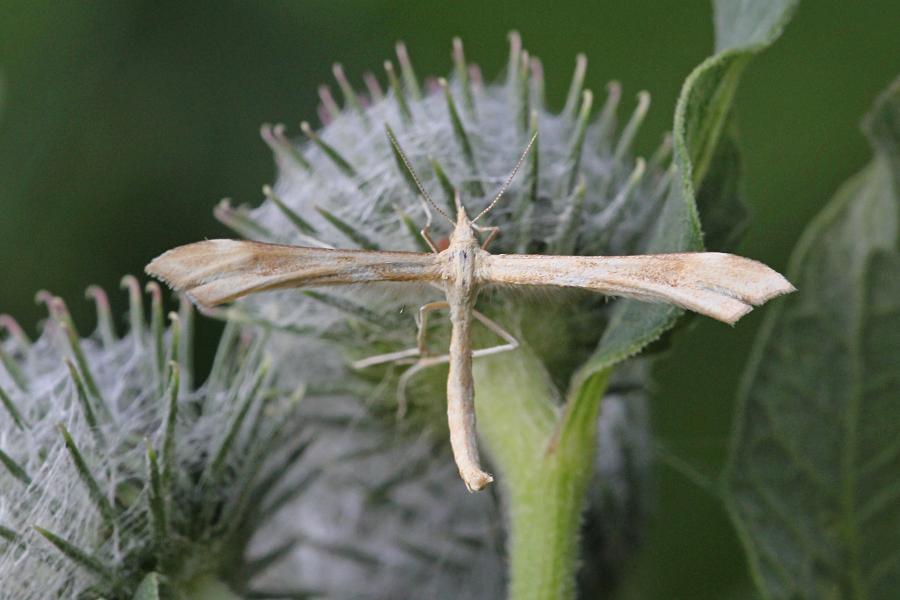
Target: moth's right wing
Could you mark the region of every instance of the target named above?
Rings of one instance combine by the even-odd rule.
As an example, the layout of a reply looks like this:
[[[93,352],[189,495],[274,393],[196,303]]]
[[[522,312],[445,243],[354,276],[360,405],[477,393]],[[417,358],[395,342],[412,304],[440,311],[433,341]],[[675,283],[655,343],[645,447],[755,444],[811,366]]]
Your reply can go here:
[[[732,325],[755,306],[777,296],[796,290],[783,276],[760,262],[730,254],[708,252],[628,256],[556,256],[534,255],[492,255],[487,257],[479,276],[483,283],[567,287],[581,288],[607,295],[627,297],[648,302],[664,302],[694,311]]]
[[[316,248],[231,240],[209,240],[175,248],[166,252],[147,265],[146,272],[162,280],[176,290],[183,291],[201,306],[208,307],[235,300],[250,293],[287,288],[392,281],[433,281],[439,279],[440,273],[435,254]]]

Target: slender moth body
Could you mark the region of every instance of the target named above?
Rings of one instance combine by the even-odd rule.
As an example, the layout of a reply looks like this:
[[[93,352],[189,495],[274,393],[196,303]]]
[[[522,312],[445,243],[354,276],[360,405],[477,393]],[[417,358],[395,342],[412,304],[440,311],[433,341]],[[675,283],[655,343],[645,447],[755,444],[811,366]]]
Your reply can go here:
[[[440,252],[428,234],[429,222],[421,232],[434,253],[368,251],[280,245],[248,241],[212,240],[185,245],[165,252],[145,267],[147,272],[188,295],[195,303],[207,308],[258,292],[280,289],[390,281],[432,283],[443,290],[447,301],[422,306],[417,348],[374,357],[355,363],[357,369],[395,360],[419,357],[403,376],[400,389],[413,373],[433,364],[449,363],[447,394],[450,441],[459,472],[469,491],[480,491],[494,479],[481,468],[476,439],[472,358],[515,349],[519,343],[498,325],[474,309],[480,288],[493,284],[579,288],[607,295],[672,304],[732,324],[766,300],[796,290],[783,276],[762,263],[731,254],[706,252],[621,256],[493,255],[486,249],[500,230],[475,224],[500,200],[515,176],[535,138],[530,143],[501,190],[481,213],[470,219],[456,194],[457,217],[455,222],[436,205],[425,190],[389,129],[388,136],[430,206],[455,225],[446,248]],[[431,310],[448,307],[452,330],[448,355],[428,356],[424,342],[425,318]],[[478,320],[506,340],[504,345],[474,351],[471,346],[472,320]],[[483,242],[477,234],[487,234]]]

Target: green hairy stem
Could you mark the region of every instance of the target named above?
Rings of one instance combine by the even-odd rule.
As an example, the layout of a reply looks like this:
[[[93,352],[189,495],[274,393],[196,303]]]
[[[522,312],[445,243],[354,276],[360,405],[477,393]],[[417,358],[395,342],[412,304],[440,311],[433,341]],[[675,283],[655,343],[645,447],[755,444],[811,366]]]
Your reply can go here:
[[[186,587],[185,593],[185,597],[194,600],[239,600],[242,598],[236,594],[226,585],[220,580],[212,576],[204,576],[194,581]]]
[[[506,503],[509,535],[508,548],[510,566],[509,595],[510,600],[563,599],[575,597],[575,576],[578,565],[579,531],[588,482],[592,472],[600,402],[610,371],[605,371],[582,389],[581,394],[589,393],[595,401],[581,403],[576,427],[571,425],[575,417],[568,408],[572,405],[562,406],[542,364],[526,345],[518,350],[475,361],[474,368],[478,398],[476,404],[479,431],[489,450]]]

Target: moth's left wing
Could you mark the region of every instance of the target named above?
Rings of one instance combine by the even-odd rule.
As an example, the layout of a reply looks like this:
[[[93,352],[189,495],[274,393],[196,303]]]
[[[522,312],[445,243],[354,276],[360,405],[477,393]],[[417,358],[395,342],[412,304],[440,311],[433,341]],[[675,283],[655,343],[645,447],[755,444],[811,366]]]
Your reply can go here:
[[[183,291],[201,306],[208,307],[235,300],[251,293],[284,288],[321,286],[386,281],[433,281],[440,277],[435,255],[424,253],[326,249],[231,240],[209,240],[175,248],[166,252],[147,265],[146,272],[164,281],[176,290]]]
[[[595,256],[491,255],[486,257],[478,279],[483,283],[567,287],[581,288],[612,296],[621,296],[644,301],[669,303],[732,324],[758,305],[776,296],[795,291],[794,287],[780,274],[760,262],[730,254],[706,252],[629,256]]]

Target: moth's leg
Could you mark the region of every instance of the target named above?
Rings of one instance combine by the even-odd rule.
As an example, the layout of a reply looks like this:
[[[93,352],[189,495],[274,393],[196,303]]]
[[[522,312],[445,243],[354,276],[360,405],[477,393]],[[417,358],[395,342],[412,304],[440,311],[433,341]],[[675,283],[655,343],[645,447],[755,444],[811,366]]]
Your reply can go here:
[[[419,351],[417,347],[403,350],[369,357],[352,363],[352,368],[358,370],[364,369],[369,367],[390,362],[396,362],[408,359],[419,357]]]
[[[436,301],[421,306],[419,310],[417,341],[417,346],[420,356],[424,357],[428,356],[426,341],[428,314],[436,310],[444,309],[450,307],[447,301]]]
[[[434,253],[440,253],[434,241],[431,237],[428,231],[428,225],[419,231],[422,237],[423,237],[427,244]]]
[[[369,357],[355,362],[351,365],[355,369],[362,369],[384,363],[402,361],[405,359],[428,356],[426,341],[427,317],[430,312],[448,307],[447,301],[438,301],[422,305],[419,310],[419,316],[417,320],[418,329],[417,336],[417,347]]]
[[[482,244],[481,248],[486,250],[492,241],[499,235],[500,231],[500,227],[496,226],[480,227],[482,226],[474,225],[473,226],[479,233],[489,232],[487,237]]]
[[[411,367],[405,371],[398,381],[397,400],[397,418],[404,418],[408,405],[406,394],[406,389],[411,379],[419,372],[429,367],[449,362],[449,355],[440,355],[421,359]]]
[[[440,253],[434,241],[429,234],[429,230],[432,224],[432,216],[427,204],[423,199],[422,203],[426,216],[426,222],[424,226],[420,231],[420,234],[434,253]]]
[[[473,357],[479,357],[486,356],[517,349],[520,346],[518,340],[511,334],[505,330],[497,323],[478,311],[474,309],[473,316],[493,332],[503,339],[507,343],[487,348],[481,349],[473,351]]]
[[[432,366],[448,363],[450,358],[449,354],[434,356],[427,356],[423,353],[423,357],[403,373],[398,382],[398,405],[397,414],[399,419],[405,415],[408,405],[406,395],[406,388],[413,377],[421,371]],[[491,355],[513,350],[519,347],[519,343],[517,339],[498,324],[477,310],[473,312],[473,316],[493,332],[503,339],[507,343],[491,347],[472,351],[473,358]],[[422,317],[420,328],[420,333],[425,330],[425,317],[428,313],[448,306],[447,302],[434,302],[423,306],[420,310]]]
[[[473,309],[473,316],[493,332],[503,339],[506,343],[486,348],[474,350],[471,356],[476,357],[486,356],[517,349],[520,345],[517,339],[498,324],[479,311]],[[420,322],[419,335],[417,340],[419,344],[418,350],[424,361],[432,359],[438,361],[428,365],[447,361],[450,355],[429,356],[425,344],[425,334],[427,323],[427,313],[449,307],[447,302],[441,301],[423,305],[420,309]]]
[[[432,311],[448,308],[449,304],[445,301],[436,301],[421,306],[419,310],[417,341],[417,352],[421,359],[415,364],[404,372],[398,382],[398,407],[397,412],[398,418],[402,418],[405,414],[407,406],[406,395],[406,387],[413,376],[425,368],[449,361],[449,355],[429,357],[426,340],[428,316]]]

